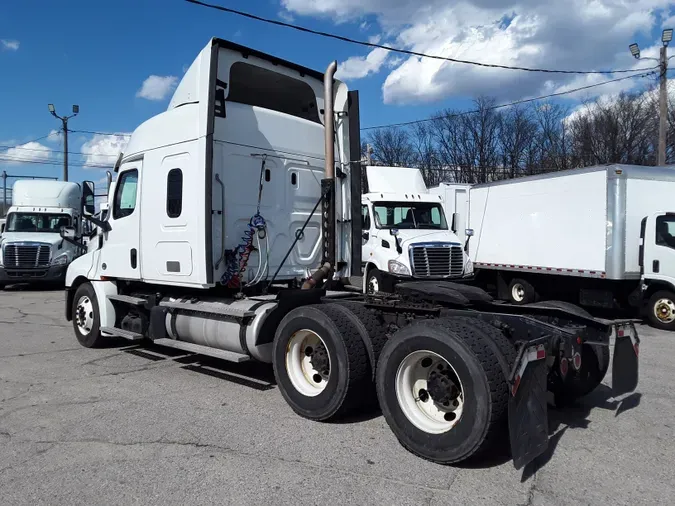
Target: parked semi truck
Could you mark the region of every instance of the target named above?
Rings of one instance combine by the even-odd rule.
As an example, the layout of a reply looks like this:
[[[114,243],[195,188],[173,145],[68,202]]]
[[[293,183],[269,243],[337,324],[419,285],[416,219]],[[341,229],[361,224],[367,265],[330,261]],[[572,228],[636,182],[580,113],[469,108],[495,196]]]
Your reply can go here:
[[[0,288],[10,284],[43,282],[64,283],[67,267],[71,261],[82,253],[84,249],[77,241],[67,242],[60,235],[60,228],[65,227],[72,228],[75,232],[72,237],[80,238],[88,225],[82,222],[84,209],[93,209],[93,183],[89,182],[82,183],[38,180],[19,180],[14,183],[12,205],[9,209],[0,242]]]
[[[364,291],[372,293],[379,291],[392,292],[397,282],[415,280],[455,280],[470,277],[473,272],[472,264],[444,214],[442,198],[439,194],[430,194],[419,170],[415,168],[397,167],[365,166],[368,192],[363,194],[361,212],[363,245],[362,252],[364,271]]]
[[[389,426],[407,450],[437,463],[455,463],[489,452],[508,429],[515,467],[521,467],[545,450],[548,439],[546,398],[548,387],[562,400],[587,394],[601,382],[609,366],[610,335],[615,334],[613,385],[616,395],[634,390],[638,380],[638,337],[632,322],[597,320],[577,308],[554,303],[515,307],[497,303],[483,290],[443,281],[413,281],[398,284],[394,294],[363,294],[343,289],[351,276],[361,276],[361,204],[359,95],[334,78],[337,62],[330,63],[325,74],[215,37],[206,45],[184,75],[166,111],[139,125],[114,170],[117,176],[109,191],[107,220],[97,223],[102,232],[94,247],[67,267],[66,318],[71,321],[78,341],[85,347],[100,346],[115,336],[135,342],[148,342],[237,362],[255,360],[272,365],[280,393],[294,412],[308,419],[328,421],[379,404]]]
[[[446,213],[455,213],[473,236],[468,238],[468,250],[476,270],[476,281],[482,286],[488,284],[494,286],[499,298],[515,304],[524,304],[547,299],[562,299],[589,307],[616,308],[638,307],[655,327],[675,331],[675,213],[671,212],[675,190],[675,172],[674,168],[621,165],[605,165],[472,186],[445,184],[431,190],[445,197]]]

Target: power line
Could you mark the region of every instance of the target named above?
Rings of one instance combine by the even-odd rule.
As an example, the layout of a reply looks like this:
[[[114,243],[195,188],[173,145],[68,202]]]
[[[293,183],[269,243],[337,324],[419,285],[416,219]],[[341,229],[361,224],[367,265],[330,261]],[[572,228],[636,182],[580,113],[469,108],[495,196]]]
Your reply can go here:
[[[10,146],[0,145],[0,149],[6,149],[7,151],[0,152],[0,155],[6,154],[11,149],[17,150],[38,152],[47,153],[56,153],[61,154],[64,152],[61,150],[44,149],[30,148],[26,148],[18,146]],[[68,154],[83,156],[103,156],[108,157],[115,158],[119,155],[87,153],[68,151]],[[71,132],[74,130],[70,130]]]
[[[49,133],[49,134],[30,140],[23,143],[12,146],[7,146],[7,150],[8,149],[18,148],[20,146],[31,143],[39,141],[51,136],[52,132]]]
[[[45,160],[37,160],[27,159],[15,157],[5,157],[0,154],[0,161],[8,162],[12,162],[21,164],[25,163],[28,164],[54,165],[62,165],[62,162],[52,162]],[[91,164],[78,163],[74,164],[70,164],[70,165],[78,167],[109,169],[111,165],[95,164]]]
[[[83,130],[72,130],[71,128],[70,132],[81,133],[94,134],[99,135],[116,136],[129,137],[133,134],[126,133],[104,132],[97,131]]]
[[[445,57],[438,55],[431,55],[415,51],[396,48],[375,43],[351,38],[344,36],[317,30],[256,15],[234,9],[204,2],[199,0],[185,0],[186,2],[205,7],[229,13],[270,24],[293,29],[299,31],[367,47],[382,49],[392,52],[414,56],[447,61],[455,63],[484,67],[533,72],[567,74],[612,74],[652,70],[658,67],[630,69],[595,71],[582,71],[536,68],[495,64]]]
[[[638,77],[647,77],[651,75],[655,75],[655,72],[650,72],[629,76],[627,76],[577,88],[571,90],[549,94],[537,97],[525,99],[497,105],[482,110],[495,110],[541,100],[565,95],[608,84]],[[362,131],[391,127],[399,127],[422,123],[434,120],[438,118],[436,117],[422,119],[405,122],[365,127],[361,128]],[[478,113],[480,110],[470,110],[443,116],[444,117],[455,117]]]

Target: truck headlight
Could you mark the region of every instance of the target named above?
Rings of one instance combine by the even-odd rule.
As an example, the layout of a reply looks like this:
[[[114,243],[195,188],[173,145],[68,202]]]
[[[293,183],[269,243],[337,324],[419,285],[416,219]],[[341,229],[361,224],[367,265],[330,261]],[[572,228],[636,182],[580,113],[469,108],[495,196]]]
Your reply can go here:
[[[397,261],[393,260],[388,260],[388,271],[393,274],[403,276],[410,276],[410,271],[407,266]]]
[[[68,255],[66,254],[62,254],[52,260],[51,265],[57,266],[60,265],[64,265],[68,263]]]
[[[473,274],[474,270],[473,263],[468,257],[465,264],[464,274],[465,276],[469,276]]]

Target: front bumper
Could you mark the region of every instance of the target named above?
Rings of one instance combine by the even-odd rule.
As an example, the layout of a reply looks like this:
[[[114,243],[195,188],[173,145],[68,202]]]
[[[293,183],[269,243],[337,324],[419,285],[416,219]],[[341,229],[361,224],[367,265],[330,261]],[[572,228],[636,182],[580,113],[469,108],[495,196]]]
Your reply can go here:
[[[0,283],[5,285],[12,284],[29,283],[52,282],[65,284],[65,278],[68,265],[59,265],[41,268],[25,269],[0,267]]]

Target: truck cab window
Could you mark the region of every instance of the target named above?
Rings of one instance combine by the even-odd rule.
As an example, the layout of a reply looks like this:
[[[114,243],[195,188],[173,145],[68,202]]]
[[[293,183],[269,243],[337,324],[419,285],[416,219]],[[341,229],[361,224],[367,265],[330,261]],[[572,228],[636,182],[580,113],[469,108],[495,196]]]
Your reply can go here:
[[[134,169],[122,173],[115,190],[115,195],[113,211],[113,219],[119,219],[131,215],[135,209],[136,203],[138,176],[138,171]]]
[[[320,123],[315,94],[311,86],[305,82],[274,71],[243,62],[235,62],[230,69],[230,77],[228,101],[269,109],[315,122]]]
[[[181,169],[176,168],[169,171],[167,177],[167,199],[166,210],[169,218],[176,218],[180,216],[182,212],[182,197],[183,175]]]
[[[657,217],[656,222],[656,244],[674,249],[675,249],[675,216],[666,215]]]
[[[374,204],[374,212],[377,217],[376,223],[379,228],[422,229],[430,229],[447,230],[448,228],[442,208],[440,204],[419,202],[413,204],[394,202],[378,202]]]
[[[67,227],[71,225],[71,216],[64,214],[30,213],[10,213],[7,224],[7,232],[51,232],[58,233],[63,225]]]
[[[368,231],[370,228],[370,218],[368,208],[367,206],[362,206],[362,217],[361,215],[362,229],[364,231]]]

